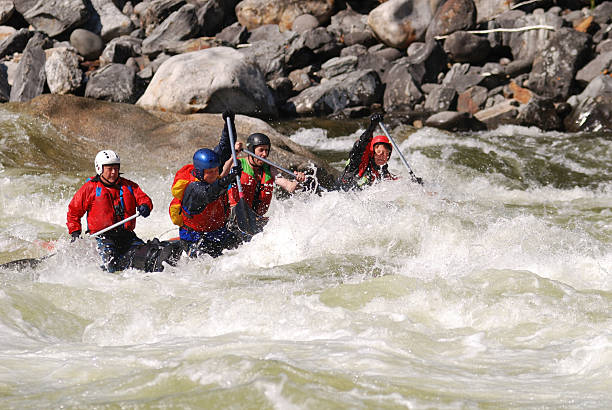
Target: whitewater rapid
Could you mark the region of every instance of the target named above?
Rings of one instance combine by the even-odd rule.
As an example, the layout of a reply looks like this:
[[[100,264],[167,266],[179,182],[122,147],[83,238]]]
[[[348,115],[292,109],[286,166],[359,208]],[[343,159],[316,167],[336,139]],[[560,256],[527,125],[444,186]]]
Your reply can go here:
[[[116,275],[101,272],[93,240],[83,239],[72,245],[64,228],[68,200],[93,170],[32,169],[3,166],[0,170],[0,262],[56,252],[34,269],[0,271],[0,408],[229,408],[612,408],[612,182],[612,139],[608,136],[580,136],[542,132],[532,128],[505,127],[493,132],[459,135],[426,128],[416,131],[393,130],[415,173],[426,181],[425,189],[411,183],[396,154],[392,155],[389,169],[403,177],[357,193],[323,192],[320,196],[302,193],[272,203],[265,231],[250,242],[217,258],[185,259],[159,273],[144,273],[130,269]],[[143,239],[176,237],[167,213],[174,169],[143,169],[121,169],[127,178],[137,181],[154,201],[152,216],[138,219],[136,233]],[[329,139],[324,129],[297,129],[291,139],[337,158],[337,166],[360,132]],[[10,137],[4,137],[0,150],[8,150]]]

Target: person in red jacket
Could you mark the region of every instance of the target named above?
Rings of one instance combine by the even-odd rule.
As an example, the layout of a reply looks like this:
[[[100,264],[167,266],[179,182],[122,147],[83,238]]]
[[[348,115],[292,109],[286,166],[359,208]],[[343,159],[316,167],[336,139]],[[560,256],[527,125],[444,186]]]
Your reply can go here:
[[[231,149],[227,122],[226,122],[218,145],[213,150],[205,148],[197,150],[193,156],[193,163],[183,166],[176,174],[171,190],[173,197],[169,209],[170,216],[173,223],[179,226],[179,235],[184,249],[189,256],[196,257],[205,253],[215,257],[221,256],[223,250],[233,248],[238,245],[238,239],[235,234],[228,230],[226,225],[229,215],[229,209],[227,191],[230,184],[234,182],[241,171],[240,166],[229,168],[231,163]],[[231,111],[227,111],[222,114],[225,121],[229,116],[233,124],[234,115]],[[234,147],[239,152],[242,148],[242,144],[237,142]],[[227,166],[227,172],[222,172],[223,166]]]
[[[269,208],[273,194],[274,184],[278,185],[289,193],[293,193],[299,185],[299,183],[304,182],[306,178],[304,172],[294,172],[295,180],[284,178],[280,171],[257,158],[250,155],[245,158],[238,159],[242,169],[240,181],[242,186],[243,193],[243,197],[248,206],[252,208],[258,219],[258,225],[264,225],[267,221],[265,215]],[[258,156],[265,159],[268,157],[271,147],[271,142],[268,136],[262,133],[252,133],[247,139],[246,145],[248,150]],[[237,188],[234,184],[229,190],[229,203],[232,208],[239,202],[240,196]]]
[[[82,231],[81,219],[87,212],[87,232],[93,234],[139,212],[144,217],[148,217],[153,207],[150,197],[142,191],[138,184],[120,176],[120,158],[113,150],[103,150],[96,155],[94,163],[97,175],[87,180],[70,201],[67,214],[67,227],[73,241],[80,236]],[[131,250],[144,243],[134,232],[136,221],[132,220],[97,237],[98,250],[102,258],[103,264],[102,268],[110,272],[114,272],[128,268],[131,262]]]
[[[383,119],[383,114],[373,114],[370,119],[371,121],[369,126],[355,143],[352,148],[349,154],[349,158],[342,174],[338,180],[338,187],[343,190],[347,191],[356,188],[361,189],[379,180],[394,180],[398,178],[389,172],[387,163],[390,157],[392,150],[392,144],[386,136],[382,135],[373,136],[373,134],[377,126]]]

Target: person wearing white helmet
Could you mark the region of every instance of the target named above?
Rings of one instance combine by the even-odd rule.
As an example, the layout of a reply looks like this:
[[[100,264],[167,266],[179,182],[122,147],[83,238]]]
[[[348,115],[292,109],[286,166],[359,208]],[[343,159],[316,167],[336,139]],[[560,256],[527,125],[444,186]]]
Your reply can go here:
[[[73,241],[80,236],[82,231],[81,219],[87,212],[87,232],[93,234],[133,215],[138,211],[141,216],[148,217],[153,207],[150,197],[134,182],[120,176],[120,158],[113,150],[104,150],[97,153],[94,161],[96,176],[87,179],[85,183],[76,193],[69,203],[67,217],[67,227]],[[131,261],[131,250],[144,243],[133,231],[137,222],[133,219],[97,237],[98,247],[103,263],[103,269],[113,272],[129,268]]]

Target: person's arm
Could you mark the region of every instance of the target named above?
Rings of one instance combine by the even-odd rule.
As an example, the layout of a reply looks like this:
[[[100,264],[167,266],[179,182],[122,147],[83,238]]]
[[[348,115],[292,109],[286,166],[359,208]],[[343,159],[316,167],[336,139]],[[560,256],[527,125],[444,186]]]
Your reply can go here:
[[[305,173],[301,172],[294,171],[295,179],[285,178],[283,174],[277,169],[272,167],[271,170],[272,175],[276,184],[287,191],[287,192],[292,193],[296,190],[300,183],[305,181]]]
[[[231,168],[233,165],[233,158],[230,157],[224,164],[222,170],[221,174],[220,172],[220,177],[224,177],[225,176],[229,173]],[[235,150],[237,154],[243,151],[243,143],[241,142],[235,142]]]
[[[135,197],[136,201],[136,206],[138,207],[142,205],[146,205],[149,209],[149,211],[153,211],[153,204],[151,198],[140,188],[138,184],[135,183],[130,181],[130,185],[132,186],[133,193]]]
[[[89,192],[89,183],[86,183],[76,192],[69,204],[67,215],[67,226],[69,234],[82,230],[81,219],[86,212],[89,206],[88,204]]]
[[[227,125],[227,118],[230,118],[233,130],[235,130],[234,119],[235,115],[232,110],[227,110],[222,114],[224,122],[224,127],[220,138],[219,143],[213,150],[218,155],[220,163],[223,164],[231,157],[231,145],[229,135],[229,131]]]
[[[207,205],[218,199],[227,189],[230,184],[235,181],[236,176],[242,172],[241,165],[232,168],[228,175],[219,179],[211,184],[200,181],[194,181],[187,186],[182,201],[182,207],[188,214],[192,215],[201,213],[205,209]]]

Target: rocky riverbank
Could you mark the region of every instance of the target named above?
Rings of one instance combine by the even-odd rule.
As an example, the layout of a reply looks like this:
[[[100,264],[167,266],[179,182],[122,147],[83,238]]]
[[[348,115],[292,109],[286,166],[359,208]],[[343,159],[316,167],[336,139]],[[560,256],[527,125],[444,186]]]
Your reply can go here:
[[[108,101],[135,104],[151,110],[179,113],[218,113],[228,108],[245,115],[266,119],[303,116],[363,117],[380,110],[392,114],[395,119],[418,127],[424,125],[453,130],[491,129],[503,124],[515,124],[571,132],[612,130],[612,79],[608,74],[612,60],[612,40],[607,37],[612,28],[612,2],[557,1],[443,0],[338,1],[330,0],[154,0],[146,1],[100,0],[0,0],[0,101],[27,101],[41,94],[67,94]]]

